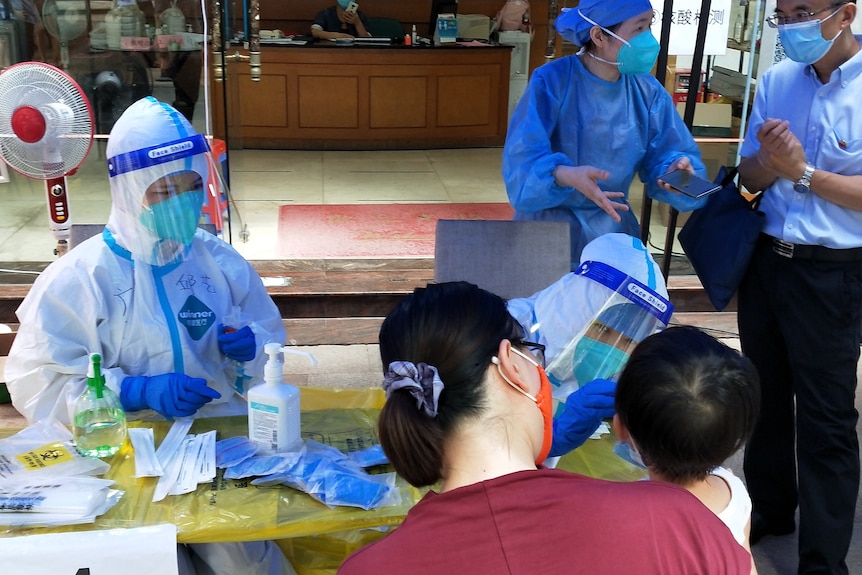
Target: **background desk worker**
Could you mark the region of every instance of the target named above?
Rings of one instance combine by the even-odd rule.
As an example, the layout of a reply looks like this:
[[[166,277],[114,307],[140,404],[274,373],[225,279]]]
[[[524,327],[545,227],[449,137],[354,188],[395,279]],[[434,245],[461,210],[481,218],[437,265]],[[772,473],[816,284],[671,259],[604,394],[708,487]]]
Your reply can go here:
[[[252,267],[229,244],[197,227],[209,172],[214,165],[206,142],[177,110],[148,96],[129,107],[114,125],[107,146],[112,205],[105,232],[80,244],[44,270],[17,311],[20,329],[7,359],[6,378],[14,406],[31,422],[53,417],[68,425],[73,402],[84,391],[89,352],[101,352],[107,385],[117,392],[128,415],[155,415],[150,409],[165,417],[246,414],[246,402],[236,396],[225,372],[226,359],[243,362],[248,373],[261,376],[266,355],[259,352],[267,341],[285,342],[285,331],[278,311]],[[255,575],[287,575],[295,573],[273,541],[199,544],[179,547],[180,573],[203,575],[243,573]],[[229,320],[232,331],[221,326]]]
[[[742,350],[758,368],[762,391],[760,417],[745,451],[744,473],[753,504],[751,544],[766,535],[782,535],[794,532],[797,505],[799,513],[799,574],[848,574],[846,556],[851,543],[860,478],[856,399],[862,302],[862,114],[859,109],[859,96],[862,92],[862,36],[853,36],[850,26],[858,14],[855,3],[816,0],[803,3],[778,0],[774,14],[766,18],[769,26],[776,26],[787,58],[770,68],[759,79],[739,168],[742,183],[752,192],[763,190],[764,231],[738,292],[738,321]]]
[[[351,0],[337,0],[337,4],[318,13],[311,27],[311,33],[314,38],[325,39],[343,38],[370,37],[371,35],[367,30],[368,21],[366,16],[360,11],[354,13],[345,11]]]
[[[508,196],[517,220],[561,220],[570,222],[572,270],[577,269],[582,248],[591,240],[606,233],[620,232],[639,237],[639,225],[626,200],[635,174],[647,185],[647,195],[685,212],[706,202],[676,193],[658,182],[659,176],[673,169],[686,169],[706,177],[699,150],[665,88],[650,73],[660,48],[649,29],[653,16],[650,0],[582,0],[577,8],[564,10],[556,20],[556,30],[568,41],[582,48],[577,54],[549,62],[534,71],[524,95],[513,114],[504,147],[502,170]]]

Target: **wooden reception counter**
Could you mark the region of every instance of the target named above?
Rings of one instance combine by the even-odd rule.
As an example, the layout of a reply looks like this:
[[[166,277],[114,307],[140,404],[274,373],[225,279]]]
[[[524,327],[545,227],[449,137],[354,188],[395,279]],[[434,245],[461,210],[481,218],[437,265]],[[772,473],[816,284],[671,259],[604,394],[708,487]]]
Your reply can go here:
[[[231,148],[318,149],[352,149],[356,150],[452,147],[482,147],[503,145],[506,135],[511,46],[464,47],[340,46],[315,44],[306,46],[262,46],[261,51],[261,77],[259,82],[252,82],[247,61],[227,63],[225,86],[213,84],[213,126],[216,137],[224,139],[223,89],[227,90],[228,134]],[[244,50],[232,47],[226,54],[246,54]]]

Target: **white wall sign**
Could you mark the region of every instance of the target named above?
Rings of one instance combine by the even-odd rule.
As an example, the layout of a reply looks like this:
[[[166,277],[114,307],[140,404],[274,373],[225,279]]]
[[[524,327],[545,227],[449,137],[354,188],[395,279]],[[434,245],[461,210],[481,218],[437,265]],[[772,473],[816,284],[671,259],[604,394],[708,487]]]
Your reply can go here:
[[[19,537],[0,537],[0,552],[4,565],[14,566],[13,572],[17,575],[117,575],[178,575],[176,539],[176,525],[161,525],[149,527],[17,536]]]
[[[673,13],[671,17],[671,30],[668,55],[692,55],[695,47],[700,16],[701,0],[673,0]],[[707,35],[704,50],[704,55],[722,55],[726,53],[731,11],[731,0],[712,0],[707,29]],[[651,29],[656,38],[660,39],[664,5],[664,0],[651,0],[654,10],[655,18]]]

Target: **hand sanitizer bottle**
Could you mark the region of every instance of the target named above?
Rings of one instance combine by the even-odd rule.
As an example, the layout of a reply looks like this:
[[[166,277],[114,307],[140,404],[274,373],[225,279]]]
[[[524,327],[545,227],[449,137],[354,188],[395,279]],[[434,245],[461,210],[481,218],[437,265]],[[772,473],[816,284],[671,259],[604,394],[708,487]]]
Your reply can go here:
[[[101,356],[95,353],[90,356],[86,389],[76,402],[73,426],[73,434],[79,454],[91,457],[106,457],[116,454],[126,439],[126,418],[118,396],[109,388],[105,386],[105,380],[101,370]]]
[[[264,370],[264,382],[253,387],[247,392],[248,408],[249,438],[259,444],[259,452],[268,453],[290,451],[298,448],[302,444],[300,420],[300,393],[298,387],[283,382],[283,360],[279,357],[281,353],[307,356],[312,365],[317,365],[317,361],[311,354],[285,347],[276,342],[270,342],[264,345],[264,351],[269,357]]]

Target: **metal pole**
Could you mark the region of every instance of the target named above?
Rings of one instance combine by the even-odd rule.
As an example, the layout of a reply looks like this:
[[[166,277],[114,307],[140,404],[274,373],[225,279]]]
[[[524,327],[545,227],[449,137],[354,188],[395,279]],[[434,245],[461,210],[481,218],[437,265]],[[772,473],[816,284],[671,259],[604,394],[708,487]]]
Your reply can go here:
[[[704,49],[711,5],[711,0],[702,0],[694,53],[692,62],[689,86],[683,120],[690,131],[693,123],[695,109],[697,101],[696,97],[699,90]],[[665,239],[664,254],[662,261],[662,271],[663,275],[666,281],[669,273],[673,247],[676,234],[676,226],[679,212],[671,207],[669,211],[669,220]]]
[[[667,70],[669,42],[673,9],[673,0],[664,0],[660,38],[660,52],[657,60],[655,78],[664,86]],[[647,186],[643,185],[643,198],[641,218],[641,240],[644,245],[648,243],[651,218],[652,200],[647,194]]]

